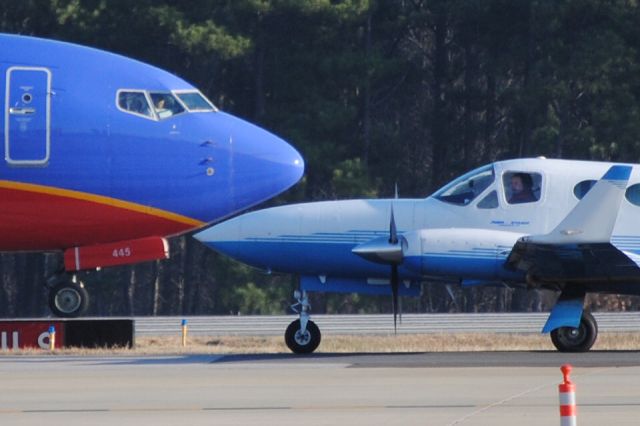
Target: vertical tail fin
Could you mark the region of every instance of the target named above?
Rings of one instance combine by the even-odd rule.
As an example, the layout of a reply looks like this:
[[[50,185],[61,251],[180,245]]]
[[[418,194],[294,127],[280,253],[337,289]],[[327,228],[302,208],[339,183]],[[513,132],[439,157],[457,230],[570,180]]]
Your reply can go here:
[[[619,209],[623,199],[628,181],[633,167],[624,165],[613,165],[605,174],[551,233],[544,235],[528,237],[527,242],[550,244],[561,244],[584,243],[609,242],[618,216]]]

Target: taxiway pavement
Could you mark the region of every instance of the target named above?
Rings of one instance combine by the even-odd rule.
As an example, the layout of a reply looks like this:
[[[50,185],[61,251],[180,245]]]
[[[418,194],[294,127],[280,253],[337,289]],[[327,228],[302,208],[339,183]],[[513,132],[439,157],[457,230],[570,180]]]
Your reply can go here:
[[[128,357],[0,356],[0,372],[3,388],[0,394],[0,424],[5,425],[253,425],[333,425],[356,424],[379,425],[505,425],[532,426],[559,424],[557,384],[561,381],[560,364],[570,362],[575,366],[572,377],[577,386],[579,425],[637,425],[640,417],[640,352],[594,352],[586,354],[560,354],[553,352],[488,352],[484,353],[364,354],[320,354],[303,357],[288,355],[254,355],[218,356],[196,355]]]

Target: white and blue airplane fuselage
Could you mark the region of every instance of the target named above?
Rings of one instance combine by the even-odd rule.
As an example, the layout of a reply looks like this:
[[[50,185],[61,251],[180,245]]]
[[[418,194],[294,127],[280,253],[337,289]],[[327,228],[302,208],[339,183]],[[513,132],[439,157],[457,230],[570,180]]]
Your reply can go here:
[[[460,177],[425,199],[352,200],[319,202],[282,206],[245,214],[200,232],[195,237],[210,247],[258,268],[301,275],[302,290],[340,292],[389,293],[390,267],[396,268],[400,294],[416,294],[416,283],[431,278],[460,282],[464,285],[504,285],[561,290],[570,301],[583,300],[586,292],[640,294],[640,275],[636,261],[640,256],[640,232],[635,219],[640,212],[640,169],[636,166],[605,163],[537,158],[502,161],[479,168]],[[566,327],[579,328],[583,312],[564,308],[561,299],[550,321],[560,319],[555,329],[550,322],[545,331]],[[560,349],[571,350],[570,344]]]

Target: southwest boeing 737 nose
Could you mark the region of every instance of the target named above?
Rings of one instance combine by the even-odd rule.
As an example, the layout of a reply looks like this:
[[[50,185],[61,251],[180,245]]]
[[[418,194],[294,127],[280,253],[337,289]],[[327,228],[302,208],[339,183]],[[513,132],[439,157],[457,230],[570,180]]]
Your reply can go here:
[[[168,258],[169,254],[166,237],[178,235],[231,216],[279,194],[295,184],[303,175],[304,163],[299,153],[281,138],[242,119],[221,111],[196,88],[175,75],[141,62],[99,50],[62,42],[0,33],[0,97],[5,108],[0,123],[0,133],[3,137],[4,161],[0,161],[0,251],[61,251],[63,260],[48,279],[50,309],[56,316],[79,316],[88,307],[88,293],[74,275],[78,271]]]
[[[229,210],[240,210],[259,201],[266,200],[289,188],[299,181],[304,172],[304,161],[298,151],[281,138],[263,129],[225,113],[219,112],[222,117],[231,127],[229,136],[226,142],[230,157],[227,171],[229,180],[232,184],[229,193],[230,200],[233,204]]]

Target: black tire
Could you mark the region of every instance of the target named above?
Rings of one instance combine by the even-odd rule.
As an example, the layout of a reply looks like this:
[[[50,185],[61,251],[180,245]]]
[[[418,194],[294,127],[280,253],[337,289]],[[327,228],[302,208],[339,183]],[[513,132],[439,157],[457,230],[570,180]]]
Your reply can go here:
[[[83,314],[87,309],[89,302],[89,295],[82,282],[63,281],[51,288],[49,292],[49,306],[53,314],[58,317],[69,318],[74,318]]]
[[[565,327],[559,328],[551,332],[551,339],[555,347],[561,352],[585,352],[589,351],[596,341],[598,330],[597,324],[592,315],[588,312],[583,312],[580,323],[579,328]]]
[[[311,353],[319,346],[321,339],[321,334],[319,329],[315,323],[311,321],[307,322],[306,332],[304,334],[300,333],[300,321],[299,319],[292,322],[287,328],[285,334],[285,341],[288,348],[293,352],[297,354],[306,354]]]

